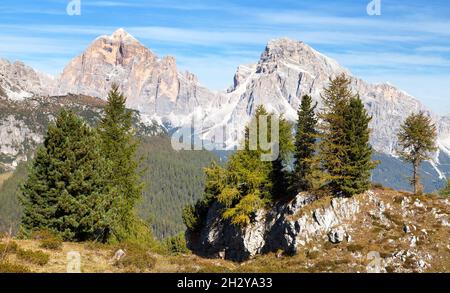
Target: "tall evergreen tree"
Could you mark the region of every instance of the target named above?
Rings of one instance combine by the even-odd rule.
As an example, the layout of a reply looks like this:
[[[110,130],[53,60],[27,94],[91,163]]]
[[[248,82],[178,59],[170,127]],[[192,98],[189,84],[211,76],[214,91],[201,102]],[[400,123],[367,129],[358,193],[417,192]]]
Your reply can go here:
[[[344,143],[346,148],[346,152],[344,158],[344,168],[340,182],[340,188],[344,196],[350,196],[354,194],[362,193],[370,188],[370,181],[371,171],[376,165],[372,160],[372,149],[369,143],[370,130],[369,125],[371,118],[367,113],[361,100],[358,96],[350,99],[347,109],[344,114],[344,124],[345,138]]]
[[[314,164],[313,160],[317,150],[316,143],[318,133],[317,130],[317,118],[315,112],[318,103],[313,104],[312,98],[308,95],[302,97],[300,108],[297,113],[298,113],[297,126],[295,138],[295,150],[294,154],[295,162],[294,172],[292,178],[292,185],[295,191],[298,192],[306,190],[310,190],[313,186],[311,179],[314,169]]]
[[[289,187],[289,174],[286,169],[290,159],[292,153],[294,149],[294,144],[292,140],[292,124],[288,120],[283,117],[279,117],[278,120],[279,127],[278,138],[278,145],[279,153],[276,159],[272,163],[272,168],[270,176],[272,183],[272,195],[273,199],[277,199],[288,196],[290,192]]]
[[[114,225],[110,232],[112,237],[118,240],[122,240],[127,238],[134,233],[138,221],[135,212],[135,207],[137,202],[141,197],[143,186],[140,181],[138,169],[138,163],[136,159],[136,153],[138,145],[132,125],[132,112],[126,109],[126,97],[120,92],[117,85],[113,85],[108,97],[108,102],[98,128],[102,142],[102,154],[111,164],[111,172],[108,177],[110,185],[114,188],[112,195],[114,199],[114,204],[111,213],[114,217]]]
[[[108,227],[109,221],[104,212],[111,203],[108,195],[109,188],[103,175],[108,172],[108,165],[102,157],[98,147],[99,139],[96,133],[72,112],[62,111],[57,118],[55,123],[49,125],[43,146],[39,148],[35,157],[28,177],[22,189],[20,200],[23,207],[23,213],[21,225],[21,231],[26,235],[36,229],[47,229],[59,234],[68,240],[103,239],[104,232]]]
[[[339,196],[349,196],[367,189],[370,175],[370,171],[375,165],[370,161],[371,149],[368,143],[369,137],[369,133],[368,124],[370,120],[364,108],[358,95],[353,93],[351,89],[351,80],[344,74],[342,74],[331,80],[329,85],[324,91],[322,97],[325,108],[320,114],[322,122],[320,126],[321,132],[320,151],[321,165],[324,171],[324,177],[330,190],[335,194]]]
[[[406,161],[411,163],[413,167],[413,174],[411,180],[411,184],[413,187],[415,195],[422,193],[423,189],[420,183],[420,178],[419,173],[421,162],[430,158],[430,154],[437,149],[436,146],[436,142],[437,132],[436,127],[432,122],[430,117],[423,112],[418,112],[420,113],[410,115],[401,126],[401,128],[398,134],[399,144],[401,148],[399,152],[402,158]]]

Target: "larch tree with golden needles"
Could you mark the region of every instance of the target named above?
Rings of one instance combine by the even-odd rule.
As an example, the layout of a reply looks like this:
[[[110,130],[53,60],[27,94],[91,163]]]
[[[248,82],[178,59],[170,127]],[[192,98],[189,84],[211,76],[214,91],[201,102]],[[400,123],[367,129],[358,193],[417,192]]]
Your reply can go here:
[[[436,144],[437,130],[430,117],[423,112],[420,112],[409,115],[401,126],[398,136],[399,144],[400,148],[399,153],[402,158],[407,162],[411,163],[413,168],[413,173],[410,181],[415,194],[420,194],[423,192],[423,188],[420,182],[420,166],[423,161],[430,159],[433,152],[437,150]]]

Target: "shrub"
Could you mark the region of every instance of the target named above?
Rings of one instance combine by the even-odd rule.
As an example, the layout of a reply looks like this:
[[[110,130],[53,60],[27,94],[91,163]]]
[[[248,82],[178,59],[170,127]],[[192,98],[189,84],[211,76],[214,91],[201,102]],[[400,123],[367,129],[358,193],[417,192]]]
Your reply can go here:
[[[354,253],[352,252],[362,251],[364,248],[364,246],[359,244],[349,244],[347,247],[347,249],[348,251]]]
[[[63,240],[60,236],[48,230],[38,230],[40,231],[35,231],[31,234],[31,238],[40,241],[40,247],[45,249],[58,250],[62,248]]]
[[[18,249],[16,252],[17,257],[22,260],[26,261],[30,263],[38,265],[43,266],[47,264],[49,260],[49,255],[41,251],[37,251],[29,250]]]
[[[6,261],[1,261],[0,264],[0,273],[29,273],[30,271],[30,269],[22,265],[14,264],[10,263]]]
[[[18,246],[16,242],[12,241],[5,243],[0,243],[0,254],[15,253],[18,248]]]
[[[123,258],[115,262],[115,266],[120,267],[131,269],[135,269],[138,272],[144,272],[153,269],[156,263],[156,259],[149,254],[148,250],[143,247],[142,246],[130,243],[124,244],[124,249],[126,254]]]
[[[41,242],[40,247],[42,248],[54,250],[60,250],[62,247],[62,243],[63,245],[62,239],[59,237],[51,237],[53,238],[49,238],[41,240]]]
[[[196,215],[195,207],[192,205],[188,205],[183,208],[182,215],[182,219],[188,230],[192,231],[196,231],[200,225],[200,220],[198,216],[199,215]]]
[[[186,241],[184,235],[184,233],[180,233],[176,235],[168,238],[166,238],[163,242],[163,244],[166,249],[169,253],[178,254],[185,254],[189,253],[189,249],[187,248]]]

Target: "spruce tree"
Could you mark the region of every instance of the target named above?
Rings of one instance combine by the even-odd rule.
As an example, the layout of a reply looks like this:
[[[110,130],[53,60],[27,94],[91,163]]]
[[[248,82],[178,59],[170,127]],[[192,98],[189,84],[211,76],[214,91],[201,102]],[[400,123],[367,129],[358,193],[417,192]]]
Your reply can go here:
[[[298,192],[306,190],[310,190],[313,186],[311,179],[314,169],[314,164],[313,160],[317,149],[316,145],[317,135],[317,118],[315,112],[317,105],[317,103],[313,105],[312,97],[306,95],[302,97],[300,108],[297,113],[298,113],[297,126],[295,138],[295,150],[294,155],[295,161],[294,172],[292,178],[292,185],[295,192]]]
[[[122,240],[135,236],[139,223],[135,213],[135,208],[136,204],[141,197],[143,185],[141,184],[138,170],[138,163],[136,157],[136,153],[138,145],[132,125],[132,112],[126,108],[126,97],[120,92],[117,85],[113,85],[108,97],[108,102],[98,128],[102,142],[101,144],[102,154],[111,164],[111,173],[108,174],[109,182],[112,188],[113,206],[110,212],[113,219],[114,224],[110,232],[113,239]]]
[[[376,165],[372,160],[372,149],[369,143],[370,130],[369,125],[371,118],[367,113],[361,100],[358,96],[350,99],[347,109],[344,114],[344,120],[345,142],[346,152],[344,158],[344,167],[341,179],[340,185],[343,195],[348,196],[364,192],[370,188],[371,183],[370,181],[371,171]]]
[[[344,114],[348,106],[349,99],[357,97],[352,92],[350,88],[350,80],[343,74],[331,79],[328,87],[324,89],[322,96],[324,107],[323,111],[318,115],[322,122],[319,126],[320,132],[320,149],[321,165],[324,171],[323,175],[329,189],[333,193],[337,195],[342,195],[342,191],[341,187],[346,153],[345,136],[345,129],[344,125],[345,121]]]
[[[279,154],[276,159],[272,163],[272,168],[270,176],[272,183],[272,196],[274,200],[284,197],[289,196],[290,191],[289,188],[289,175],[290,175],[286,169],[294,149],[294,145],[292,139],[292,124],[287,120],[283,117],[279,117],[278,120],[279,127],[278,138],[278,144]]]
[[[325,108],[320,114],[322,122],[320,126],[320,150],[321,166],[324,171],[324,180],[331,192],[338,196],[349,196],[367,189],[370,175],[370,170],[374,168],[374,164],[370,161],[371,151],[369,144],[369,131],[368,124],[370,120],[358,95],[353,93],[351,89],[351,80],[344,74],[342,74],[331,80],[329,85],[324,91],[322,97]]]
[[[20,201],[23,207],[23,214],[21,224],[21,231],[25,236],[34,230],[44,229],[53,231],[68,240],[81,240],[94,239],[103,240],[105,230],[108,228],[109,222],[104,212],[111,203],[108,195],[109,188],[103,175],[108,172],[108,165],[102,157],[98,147],[99,139],[96,133],[72,112],[62,111],[57,118],[55,122],[50,124],[43,145],[38,149],[27,179],[23,186]]]
[[[413,167],[413,172],[411,182],[415,194],[419,194],[423,192],[420,180],[419,172],[422,161],[430,159],[432,153],[437,149],[436,144],[437,130],[430,117],[423,112],[420,112],[416,114],[412,114],[404,121],[398,134],[399,145],[401,149],[399,151],[400,156],[406,161],[411,163]]]

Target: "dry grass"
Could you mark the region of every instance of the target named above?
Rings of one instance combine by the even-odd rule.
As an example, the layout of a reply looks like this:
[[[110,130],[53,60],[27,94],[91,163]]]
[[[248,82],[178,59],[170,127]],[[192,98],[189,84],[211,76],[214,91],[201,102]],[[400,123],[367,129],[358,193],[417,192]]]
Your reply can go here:
[[[428,272],[450,272],[449,228],[436,219],[430,211],[433,207],[441,214],[450,215],[449,207],[440,197],[419,197],[425,208],[418,208],[413,205],[416,198],[407,193],[401,195],[397,192],[384,189],[376,189],[377,198],[383,201],[387,207],[383,214],[385,219],[370,216],[370,212],[377,208],[375,203],[368,201],[361,205],[361,211],[357,218],[347,223],[352,239],[350,243],[345,241],[338,244],[332,244],[324,238],[319,238],[298,249],[297,254],[289,256],[273,252],[242,263],[237,263],[219,259],[206,259],[192,254],[166,255],[144,249],[133,250],[133,248],[125,245],[107,245],[94,242],[78,243],[64,242],[58,251],[41,247],[42,239],[30,240],[13,240],[3,239],[0,243],[0,253],[5,250],[7,257],[0,259],[0,268],[10,271],[55,272],[66,272],[67,254],[71,251],[77,251],[81,256],[81,271],[86,273],[129,272],[232,272],[236,273],[247,272],[365,272],[368,263],[367,254],[372,251],[378,252],[383,259],[387,259],[400,250],[431,254],[431,259],[425,260],[432,265],[424,270]],[[41,251],[49,255],[48,264],[41,265],[19,258],[16,252],[20,250]],[[304,213],[329,204],[329,198],[321,198],[318,202],[303,208]],[[417,267],[416,260],[410,257],[401,266],[406,271],[415,271]],[[120,248],[125,249],[129,256],[118,263],[113,258],[114,252]],[[402,215],[402,209],[399,203],[404,199],[408,199],[410,204],[407,210],[414,210],[413,214]],[[416,248],[410,247],[409,237],[414,236],[419,238]],[[398,267],[389,265],[386,270],[390,272],[398,271]],[[412,228],[410,233],[404,233],[403,223]],[[364,197],[357,196],[357,201],[363,201]],[[6,240],[10,243],[7,247]]]
[[[0,188],[1,188],[4,182],[12,176],[13,172],[8,172],[4,173],[1,173],[0,176]]]

